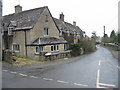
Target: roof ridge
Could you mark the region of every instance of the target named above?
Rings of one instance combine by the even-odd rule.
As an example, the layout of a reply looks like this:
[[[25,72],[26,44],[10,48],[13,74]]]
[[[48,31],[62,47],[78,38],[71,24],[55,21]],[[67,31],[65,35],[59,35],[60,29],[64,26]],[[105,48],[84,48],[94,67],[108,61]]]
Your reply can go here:
[[[67,24],[69,24],[73,26],[75,26],[73,24],[65,21],[61,21],[63,22]],[[60,21],[59,19],[52,17],[55,19],[59,20]],[[76,26],[74,27],[78,27],[80,26]]]
[[[44,7],[40,7],[27,10],[22,11],[18,13],[10,13],[12,14],[5,15],[2,17],[8,16],[15,15],[13,14],[18,14],[30,11],[36,10],[37,9],[48,8],[48,6],[42,6]]]

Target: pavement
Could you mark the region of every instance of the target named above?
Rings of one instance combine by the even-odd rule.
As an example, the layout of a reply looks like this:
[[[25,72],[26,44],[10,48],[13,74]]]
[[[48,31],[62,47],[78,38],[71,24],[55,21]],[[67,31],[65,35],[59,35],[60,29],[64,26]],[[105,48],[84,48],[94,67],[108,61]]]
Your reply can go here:
[[[105,48],[98,46],[96,52],[78,57],[69,59],[64,61],[56,62],[48,64],[42,64],[44,65],[38,64],[29,66],[21,67],[14,67],[10,65],[8,65],[4,63],[3,66],[3,78],[2,76],[3,81],[2,84],[3,88],[106,88],[104,89],[111,88],[118,88],[119,84],[118,83],[118,74],[120,71],[118,71],[118,60],[115,58],[113,56],[109,50]]]

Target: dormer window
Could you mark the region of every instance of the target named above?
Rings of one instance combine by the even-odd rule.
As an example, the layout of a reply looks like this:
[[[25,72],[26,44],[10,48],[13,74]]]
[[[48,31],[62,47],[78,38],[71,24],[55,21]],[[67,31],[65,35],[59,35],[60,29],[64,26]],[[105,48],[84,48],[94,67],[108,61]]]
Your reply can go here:
[[[76,36],[76,31],[74,31],[74,36]]]
[[[59,32],[60,36],[62,36],[62,27],[60,23],[59,28],[60,31]]]
[[[70,32],[71,31],[67,30],[67,35],[70,36]]]
[[[79,34],[81,33],[77,33],[77,36],[81,35]]]
[[[8,27],[8,35],[13,35],[13,32],[14,28],[12,27]]]
[[[15,27],[17,26],[17,22],[15,21],[10,21],[10,25],[11,25]]]
[[[60,36],[62,36],[62,30],[60,30]]]

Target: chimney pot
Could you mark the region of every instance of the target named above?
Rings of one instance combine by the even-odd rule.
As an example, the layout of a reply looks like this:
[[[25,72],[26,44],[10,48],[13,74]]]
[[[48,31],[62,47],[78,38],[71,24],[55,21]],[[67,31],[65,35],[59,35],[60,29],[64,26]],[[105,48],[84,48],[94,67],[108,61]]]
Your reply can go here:
[[[16,6],[15,7],[15,13],[23,12],[22,11],[22,6],[18,5]]]
[[[64,16],[63,11],[60,15],[59,19],[62,21],[64,21]]]
[[[73,25],[76,26],[76,22],[74,21],[73,20]]]

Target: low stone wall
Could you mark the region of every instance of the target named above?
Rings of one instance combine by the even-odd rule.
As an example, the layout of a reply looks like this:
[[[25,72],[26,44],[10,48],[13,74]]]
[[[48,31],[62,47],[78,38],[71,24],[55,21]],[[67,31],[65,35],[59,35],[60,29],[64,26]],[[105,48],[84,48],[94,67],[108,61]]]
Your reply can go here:
[[[3,53],[3,60],[8,62],[11,63],[12,63],[13,59],[12,55],[13,57],[13,55],[12,51],[8,50],[4,50]]]
[[[45,57],[45,52],[42,53],[33,55],[35,56],[30,59],[43,61],[46,60],[46,61],[49,60],[54,60],[67,57],[71,57],[71,56],[70,52],[59,53],[53,54],[46,56]],[[4,50],[3,54],[4,58],[3,56],[4,60],[5,61],[11,63],[12,63],[12,62],[17,60],[16,57],[17,59],[16,55],[17,56],[15,53],[9,50]],[[28,58],[30,58],[29,56]]]
[[[53,55],[45,56],[45,60],[54,60],[67,57],[71,57],[71,56],[70,52],[66,52],[68,53],[62,53]]]

